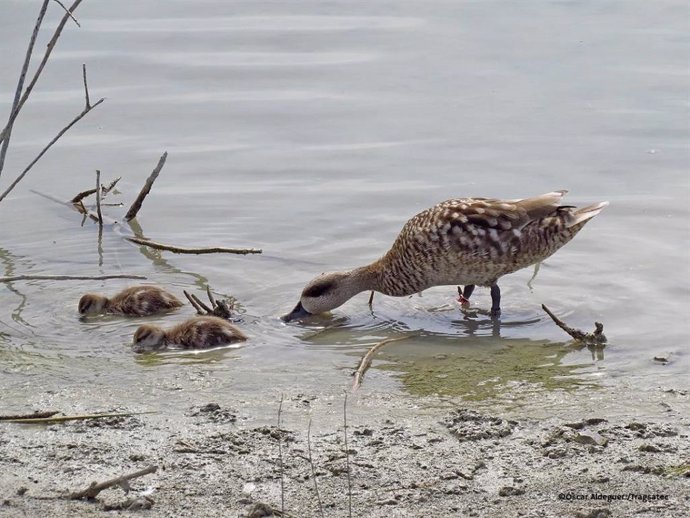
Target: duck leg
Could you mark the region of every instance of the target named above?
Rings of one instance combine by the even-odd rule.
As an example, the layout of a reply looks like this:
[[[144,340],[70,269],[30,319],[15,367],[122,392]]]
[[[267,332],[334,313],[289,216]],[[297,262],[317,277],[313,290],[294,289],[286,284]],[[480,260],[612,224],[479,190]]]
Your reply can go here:
[[[462,290],[458,285],[458,291],[459,295],[458,302],[460,302],[463,307],[469,307],[470,303],[469,299],[474,291],[475,285],[466,285]]]
[[[491,286],[490,291],[492,302],[491,312],[491,316],[495,317],[499,316],[501,312],[500,305],[500,300],[501,298],[499,285],[495,284]]]

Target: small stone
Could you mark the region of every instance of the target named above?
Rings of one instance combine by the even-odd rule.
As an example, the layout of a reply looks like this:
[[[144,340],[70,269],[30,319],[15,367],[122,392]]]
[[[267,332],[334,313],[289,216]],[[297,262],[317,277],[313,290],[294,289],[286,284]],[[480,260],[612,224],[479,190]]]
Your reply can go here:
[[[575,442],[585,445],[589,445],[606,446],[609,440],[598,433],[593,431],[583,431],[576,434],[572,439]]]
[[[516,496],[521,495],[525,493],[525,490],[520,488],[516,488],[512,486],[505,486],[501,488],[500,489],[498,495],[502,497],[512,496]]]
[[[398,501],[394,498],[388,498],[390,499],[382,500],[377,502],[377,505],[397,505],[398,503]]]
[[[23,496],[28,490],[29,489],[23,486],[16,491],[17,496]]]
[[[644,452],[655,453],[659,453],[663,451],[657,447],[651,444],[642,444],[638,449],[639,451]]]
[[[440,477],[443,480],[451,480],[456,479],[458,478],[458,474],[452,471],[448,471],[441,474]]]

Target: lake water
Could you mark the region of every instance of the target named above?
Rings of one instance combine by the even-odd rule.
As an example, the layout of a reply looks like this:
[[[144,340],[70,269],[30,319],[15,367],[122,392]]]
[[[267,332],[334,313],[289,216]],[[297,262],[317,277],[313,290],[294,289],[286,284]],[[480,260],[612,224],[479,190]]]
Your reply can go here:
[[[0,400],[2,409],[22,411],[34,407],[177,409],[179,399],[247,401],[272,415],[279,392],[341,396],[362,352],[385,337],[416,335],[381,352],[359,393],[446,394],[491,402],[512,400],[519,393],[557,409],[560,401],[547,395],[593,386],[632,395],[622,405],[642,406],[658,388],[689,388],[690,208],[688,105],[689,10],[686,2],[484,1],[335,2],[87,1],[76,12],[82,28],[70,23],[14,130],[1,190],[83,106],[82,63],[87,63],[91,99],[107,98],[52,149],[0,207],[0,274],[139,274],[180,294],[184,288],[201,294],[207,283],[219,294],[237,297],[243,313],[241,325],[251,337],[245,347],[192,354],[134,355],[128,343],[140,320],[116,318],[78,320],[77,301],[85,291],[113,293],[131,281],[18,282],[0,285]],[[498,326],[479,311],[463,315],[456,306],[454,287],[440,287],[410,298],[375,297],[372,314],[363,293],[328,316],[306,325],[285,325],[277,318],[295,305],[303,285],[318,273],[366,264],[384,254],[408,217],[444,199],[467,196],[524,197],[569,188],[568,203],[579,205],[608,199],[612,204],[541,268],[530,289],[531,268],[503,278],[503,318]],[[101,170],[104,183],[122,175],[117,197],[126,207],[105,207],[106,215],[120,219],[164,150],[169,159],[137,218],[147,238],[183,246],[262,247],[261,256],[186,256],[148,251],[123,240],[124,230],[105,228],[100,253],[97,227],[66,207],[31,193],[33,189],[66,200],[95,183],[95,169]],[[7,114],[38,5],[5,0],[0,25],[0,116]],[[610,343],[601,356],[567,346],[568,337],[541,312],[543,302],[573,326],[590,331],[595,320],[603,321]],[[170,324],[194,313],[189,306],[175,315],[147,320]],[[488,290],[477,289],[472,307],[489,308]],[[61,13],[51,2],[46,27],[54,27]]]

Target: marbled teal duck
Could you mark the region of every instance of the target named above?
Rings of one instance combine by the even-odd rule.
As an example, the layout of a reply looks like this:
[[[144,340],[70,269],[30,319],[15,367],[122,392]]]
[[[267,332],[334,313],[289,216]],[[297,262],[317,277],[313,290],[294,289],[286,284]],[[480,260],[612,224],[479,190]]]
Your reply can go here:
[[[160,287],[147,285],[140,285],[127,288],[110,298],[99,294],[88,293],[82,296],[79,302],[78,309],[80,314],[84,315],[105,313],[138,316],[154,315],[172,310],[180,307],[184,304],[172,294]]]
[[[163,349],[170,345],[175,345],[185,349],[202,349],[216,347],[246,340],[246,336],[239,328],[223,319],[213,316],[197,316],[169,329],[165,330],[155,325],[146,324],[139,327],[133,336],[133,351],[138,352],[152,351]]]
[[[559,205],[567,191],[563,190],[525,199],[505,200],[481,198],[464,198],[445,201],[416,215],[406,223],[389,251],[381,258],[368,265],[344,272],[324,273],[307,284],[296,307],[281,319],[287,321],[328,311],[338,307],[360,292],[371,290],[392,296],[407,296],[437,285],[464,285],[463,296],[468,300],[475,285],[490,287],[492,299],[492,316],[500,315],[500,291],[497,282],[500,277],[546,259],[573,238],[589,220],[598,214],[609,202],[602,202],[582,208]]]

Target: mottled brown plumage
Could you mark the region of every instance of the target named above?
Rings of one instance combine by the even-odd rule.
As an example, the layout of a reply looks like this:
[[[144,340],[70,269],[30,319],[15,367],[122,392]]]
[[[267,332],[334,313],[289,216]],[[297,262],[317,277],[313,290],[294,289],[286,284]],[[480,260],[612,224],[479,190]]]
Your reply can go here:
[[[360,291],[372,290],[393,296],[402,296],[418,293],[432,286],[455,284],[466,285],[466,293],[471,294],[474,285],[492,287],[493,313],[499,313],[500,292],[496,283],[500,277],[546,259],[575,236],[585,224],[609,203],[605,202],[582,208],[559,206],[560,200],[567,191],[556,191],[532,198],[516,200],[504,200],[481,198],[464,198],[445,201],[414,216],[404,226],[390,250],[380,259],[366,266],[349,271],[323,274],[310,282],[303,291],[300,301],[294,311],[282,318],[287,321],[302,316],[324,312],[339,306]]]
[[[173,345],[186,349],[202,349],[216,347],[246,340],[246,335],[237,327],[223,319],[212,316],[199,316],[190,319],[168,330],[164,330],[158,326],[146,324],[139,327],[133,336],[133,348],[136,352],[140,352],[164,349],[169,345]]]
[[[143,316],[154,315],[172,310],[180,307],[184,304],[172,294],[161,288],[155,286],[141,285],[127,288],[110,298],[97,294],[86,293],[80,300],[78,308],[81,315],[104,313]]]

